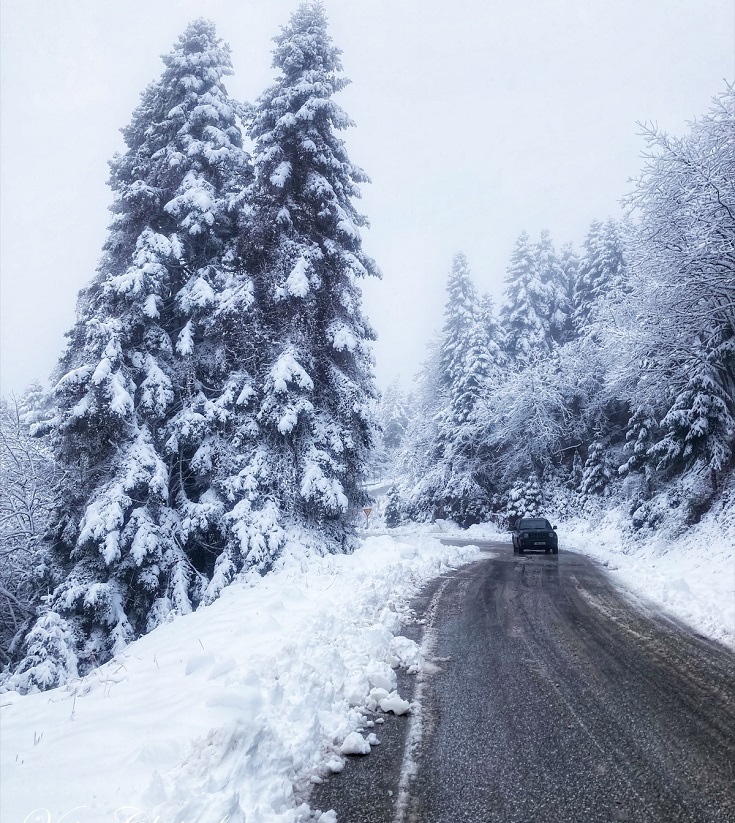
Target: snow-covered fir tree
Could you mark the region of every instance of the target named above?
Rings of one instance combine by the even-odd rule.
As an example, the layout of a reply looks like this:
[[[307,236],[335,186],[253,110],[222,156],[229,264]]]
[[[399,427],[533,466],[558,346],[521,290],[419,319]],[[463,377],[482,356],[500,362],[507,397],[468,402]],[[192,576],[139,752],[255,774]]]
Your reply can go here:
[[[494,328],[488,315],[493,309],[489,303],[478,299],[471,277],[466,257],[462,253],[455,255],[447,286],[448,296],[438,364],[444,406],[438,414],[435,436],[431,449],[436,459],[428,474],[421,479],[411,495],[424,517],[451,517],[464,524],[478,521],[489,511],[491,488],[489,469],[482,452],[482,431],[474,415],[479,402],[486,393],[497,370],[498,345],[490,336]]]
[[[614,475],[608,455],[608,446],[600,435],[590,445],[584,466],[581,484],[581,491],[587,495],[601,495],[605,493]]]
[[[385,448],[393,451],[399,447],[406,433],[410,418],[409,408],[411,400],[405,396],[397,380],[388,386],[381,395],[377,413],[382,433],[382,438]]]
[[[583,245],[584,254],[579,263],[578,275],[576,279],[573,299],[574,305],[574,326],[577,334],[587,333],[600,317],[600,312],[604,301],[620,294],[626,285],[627,274],[622,229],[618,222],[610,218],[603,223],[593,220]]]
[[[395,472],[395,465],[400,448],[410,423],[412,398],[406,397],[397,380],[392,383],[382,392],[376,408],[376,416],[380,431],[370,461],[373,476],[377,478],[392,477]]]
[[[255,280],[255,293],[268,332],[260,351],[263,389],[257,417],[259,444],[242,470],[249,495],[243,501],[239,528],[244,535],[266,529],[285,540],[290,525],[312,533],[314,544],[348,548],[353,537],[347,516],[349,505],[361,502],[360,481],[374,437],[373,407],[376,394],[373,381],[371,345],[374,334],[361,308],[360,278],[380,275],[376,264],[362,250],[360,228],[368,224],[352,203],[368,176],[350,161],[339,132],[354,124],[332,98],[349,83],[341,74],[340,52],[329,37],[324,7],[319,1],[301,4],[276,40],[273,65],[280,72],[274,84],[258,100],[249,132],[254,142],[255,173],[253,231],[246,240],[245,255]],[[271,558],[280,548],[276,539],[266,547]]]
[[[112,221],[96,278],[79,296],[78,320],[69,333],[67,349],[57,370],[52,438],[57,459],[67,477],[52,531],[55,555],[66,574],[52,594],[44,625],[54,621],[54,644],[73,638],[81,672],[105,659],[174,612],[186,613],[200,601],[217,551],[221,548],[224,502],[213,487],[216,459],[216,442],[239,399],[247,396],[249,379],[243,364],[234,373],[228,346],[229,318],[242,325],[253,294],[248,278],[237,269],[234,251],[242,217],[242,199],[249,175],[236,106],[222,82],[231,71],[230,52],[207,20],[192,22],[164,60],[162,77],[147,88],[124,133],[126,150],[111,161]]]
[[[389,490],[387,496],[387,501],[384,514],[385,524],[387,527],[392,528],[399,526],[402,521],[402,504],[400,492],[397,486],[393,485]]]
[[[641,403],[632,413],[629,420],[626,433],[626,442],[624,452],[630,455],[626,461],[619,468],[619,474],[624,475],[630,472],[644,471],[648,464],[652,461],[651,448],[656,441],[656,435],[658,428],[657,416],[653,408],[648,403]]]
[[[486,349],[483,359],[488,375],[493,374],[498,375],[507,365],[507,357],[505,353],[505,343],[503,335],[503,330],[498,319],[494,302],[491,296],[486,293],[480,297],[478,308],[478,321],[480,325],[478,332],[478,344]]]
[[[526,362],[531,358],[547,354],[552,346],[552,336],[549,319],[551,306],[547,284],[542,281],[538,267],[536,251],[527,233],[523,232],[516,243],[506,275],[505,300],[499,311],[507,354],[514,360]]]
[[[443,446],[439,436],[439,422],[442,410],[447,406],[447,394],[442,377],[441,362],[441,341],[436,333],[427,345],[428,355],[415,379],[415,385],[411,393],[412,403],[409,410],[409,423],[395,462],[397,473],[403,478],[400,486],[402,511],[409,519],[424,520],[436,514],[431,507],[442,489],[443,475],[433,471],[441,459]]]
[[[45,610],[41,615],[23,640],[21,652],[23,656],[17,669],[4,678],[3,686],[26,693],[44,691],[63,685],[79,674],[79,663],[75,650],[77,642],[70,624],[56,612]]]
[[[545,315],[544,319],[548,325],[548,334],[552,345],[560,345],[567,341],[571,310],[569,299],[568,271],[561,264],[548,231],[542,231],[539,240],[534,247],[535,268],[546,297],[545,304]],[[544,305],[544,301],[540,301],[540,306]]]
[[[689,469],[698,459],[716,473],[729,463],[732,454],[735,426],[733,397],[727,395],[709,363],[695,363],[693,374],[682,391],[678,393],[673,404],[661,422],[663,438],[650,448],[650,454],[657,458],[661,467],[677,466],[681,469]]]
[[[468,263],[464,254],[460,253],[455,256],[447,285],[447,299],[441,351],[441,365],[443,380],[448,392],[449,406],[446,413],[446,422],[448,427],[466,423],[479,398],[487,388],[487,382],[495,364],[490,360],[492,342],[489,336],[493,329],[487,313],[492,312],[492,306],[487,303],[481,304],[472,281]]]

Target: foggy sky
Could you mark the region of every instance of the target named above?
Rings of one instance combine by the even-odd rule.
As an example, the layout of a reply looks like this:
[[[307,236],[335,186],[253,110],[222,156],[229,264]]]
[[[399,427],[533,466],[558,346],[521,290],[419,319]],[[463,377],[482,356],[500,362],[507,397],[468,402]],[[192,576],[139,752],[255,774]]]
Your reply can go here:
[[[640,170],[643,145],[635,122],[648,120],[677,135],[685,131],[686,122],[706,112],[711,98],[735,79],[735,2],[729,0],[468,0],[325,0],[334,41],[343,51],[345,73],[354,83],[336,98],[358,124],[343,135],[351,158],[372,176],[358,207],[373,224],[363,237],[365,250],[377,259],[385,278],[364,285],[365,308],[380,336],[374,348],[381,387],[399,376],[406,382],[418,369],[433,330],[441,327],[446,277],[455,251],[467,253],[478,288],[500,299],[505,268],[516,238],[525,229],[534,239],[547,228],[558,246],[568,241],[580,243],[591,220],[620,215],[619,200]],[[45,382],[63,348],[63,334],[73,323],[77,291],[93,277],[109,221],[108,159],[124,148],[119,129],[127,123],[143,89],[163,71],[159,55],[168,52],[191,18],[210,17],[232,49],[235,74],[226,84],[233,97],[253,101],[272,80],[271,40],[296,6],[295,0],[1,0],[0,239],[0,391],[19,392],[35,377]]]

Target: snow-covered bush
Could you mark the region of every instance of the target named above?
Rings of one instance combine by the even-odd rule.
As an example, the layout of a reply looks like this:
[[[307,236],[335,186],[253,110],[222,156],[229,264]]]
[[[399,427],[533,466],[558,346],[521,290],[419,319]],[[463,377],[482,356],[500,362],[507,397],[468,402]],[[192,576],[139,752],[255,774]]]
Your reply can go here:
[[[62,685],[78,675],[78,662],[75,650],[76,643],[71,627],[59,614],[53,611],[48,611],[42,614],[24,640],[22,649],[23,657],[22,662],[12,674],[3,678],[0,684],[2,688],[17,690],[23,694],[38,691],[44,691]]]
[[[59,490],[61,475],[50,452],[45,438],[32,436],[31,429],[43,416],[43,391],[35,386],[19,400],[0,401],[0,665],[5,665],[17,658],[23,633],[34,616],[36,605],[45,585],[53,581],[48,547],[43,541]]]
[[[540,516],[544,514],[543,508],[544,502],[541,486],[536,478],[530,478],[525,481],[517,482],[509,493],[506,511],[509,522],[512,523],[521,517],[534,516]]]
[[[402,503],[399,489],[394,485],[389,490],[387,496],[387,501],[384,513],[385,526],[392,528],[400,525],[403,520]]]

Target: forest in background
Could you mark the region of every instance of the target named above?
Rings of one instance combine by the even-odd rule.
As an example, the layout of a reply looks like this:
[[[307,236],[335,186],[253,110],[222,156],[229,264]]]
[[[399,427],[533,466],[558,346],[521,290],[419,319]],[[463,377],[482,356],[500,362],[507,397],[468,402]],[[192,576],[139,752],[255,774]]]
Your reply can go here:
[[[346,84],[321,3],[304,3],[275,40],[276,82],[251,106],[230,98],[223,79],[232,72],[229,51],[208,21],[194,21],[164,59],[164,73],[145,90],[124,134],[127,150],[111,160],[112,222],[97,274],[79,296],[78,315],[48,392],[38,385],[0,410],[0,654],[6,686],[27,690],[51,688],[92,669],[159,624],[210,602],[245,569],[266,573],[292,554],[351,551],[356,544],[354,509],[368,501],[364,482],[375,475],[394,478],[386,513],[387,525],[444,518],[464,525],[528,513],[593,511],[626,500],[633,530],[650,531],[672,516],[685,529],[731,488],[735,424],[735,96],[730,86],[682,139],[645,129],[646,167],[626,200],[627,219],[592,223],[582,248],[555,248],[549,235],[519,237],[506,273],[505,299],[499,308],[475,291],[467,259],[457,254],[449,278],[445,323],[410,394],[392,385],[380,397],[373,379],[370,323],[362,312],[359,280],[380,272],[362,249],[360,230],[367,222],[352,205],[367,175],[351,162],[337,133],[353,124],[331,97]]]
[[[646,165],[625,201],[626,219],[592,223],[581,249],[567,245],[556,251],[548,232],[533,241],[525,232],[519,237],[507,269],[503,302],[497,311],[489,297],[476,292],[465,256],[456,255],[448,280],[444,327],[432,342],[430,354],[410,393],[393,384],[384,394],[378,411],[384,436],[377,458],[381,471],[397,480],[390,490],[386,521],[393,526],[406,520],[451,519],[465,526],[491,518],[504,522],[526,513],[593,511],[624,498],[634,529],[653,529],[675,509],[683,528],[700,520],[732,476],[735,425],[735,94],[730,86],[683,138],[673,138],[653,128],[644,128]]]

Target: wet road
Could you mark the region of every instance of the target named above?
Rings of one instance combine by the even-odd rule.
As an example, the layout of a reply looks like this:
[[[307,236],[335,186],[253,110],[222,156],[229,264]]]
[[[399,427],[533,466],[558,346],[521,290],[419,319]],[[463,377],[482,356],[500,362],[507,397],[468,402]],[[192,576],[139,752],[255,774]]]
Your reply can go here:
[[[612,588],[600,566],[577,554],[513,556],[510,546],[494,544],[494,555],[434,584],[417,607],[427,612],[422,641],[434,665],[415,682],[417,710],[411,719],[384,724],[389,750],[352,763],[316,793],[322,808],[334,807],[344,823],[453,823],[460,820],[475,823],[583,823],[631,821],[638,823],[735,823],[735,655],[722,647],[701,639],[671,621],[639,610]]]

